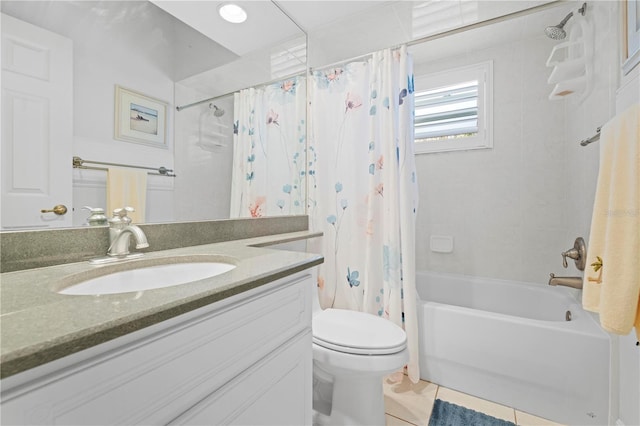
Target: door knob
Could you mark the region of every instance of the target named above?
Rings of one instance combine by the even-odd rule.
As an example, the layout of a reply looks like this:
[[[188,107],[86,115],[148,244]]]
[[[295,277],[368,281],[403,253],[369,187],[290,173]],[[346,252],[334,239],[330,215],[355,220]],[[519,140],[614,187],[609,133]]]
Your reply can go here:
[[[57,215],[62,215],[66,214],[68,208],[64,205],[60,204],[55,206],[54,205],[53,209],[43,209],[42,208],[41,213],[47,213],[52,212],[56,214]]]

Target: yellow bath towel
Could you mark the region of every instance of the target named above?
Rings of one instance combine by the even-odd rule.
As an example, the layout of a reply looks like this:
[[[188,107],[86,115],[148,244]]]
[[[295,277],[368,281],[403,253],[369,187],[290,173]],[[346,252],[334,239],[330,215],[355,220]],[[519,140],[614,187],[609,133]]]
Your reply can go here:
[[[107,188],[107,213],[109,217],[114,209],[128,207],[132,207],[136,210],[128,214],[133,223],[145,223],[147,179],[147,173],[144,171],[124,168],[108,167]]]
[[[600,165],[588,247],[587,264],[584,277],[582,302],[585,309],[599,313],[601,326],[606,330],[613,333],[627,335],[635,325],[637,335],[640,341],[640,104],[635,104],[611,120],[602,128],[600,140]]]

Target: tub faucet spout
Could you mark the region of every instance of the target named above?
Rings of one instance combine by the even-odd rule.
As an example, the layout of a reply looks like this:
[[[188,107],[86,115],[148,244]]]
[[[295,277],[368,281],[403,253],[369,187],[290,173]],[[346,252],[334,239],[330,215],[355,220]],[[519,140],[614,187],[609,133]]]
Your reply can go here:
[[[552,286],[557,286],[557,285],[570,287],[578,289],[583,289],[583,277],[558,277],[554,275],[556,274],[551,273],[550,278],[548,284]]]

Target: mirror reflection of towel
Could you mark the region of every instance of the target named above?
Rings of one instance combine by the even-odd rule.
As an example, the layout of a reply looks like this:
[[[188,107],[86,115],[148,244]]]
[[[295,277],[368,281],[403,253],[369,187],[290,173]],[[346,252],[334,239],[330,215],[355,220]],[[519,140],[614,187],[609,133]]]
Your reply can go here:
[[[136,210],[128,214],[133,223],[145,223],[146,200],[147,180],[147,172],[140,170],[129,169],[125,168],[109,167],[107,174],[107,216],[111,217],[113,210],[119,208],[128,207],[132,207]]]

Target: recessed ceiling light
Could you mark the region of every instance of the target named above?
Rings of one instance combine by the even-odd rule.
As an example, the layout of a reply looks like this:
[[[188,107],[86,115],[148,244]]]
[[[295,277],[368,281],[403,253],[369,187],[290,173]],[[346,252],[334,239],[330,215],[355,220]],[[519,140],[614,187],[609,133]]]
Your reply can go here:
[[[247,14],[244,9],[237,5],[231,3],[224,4],[217,9],[221,17],[227,21],[233,23],[240,23],[244,22],[247,18]]]

